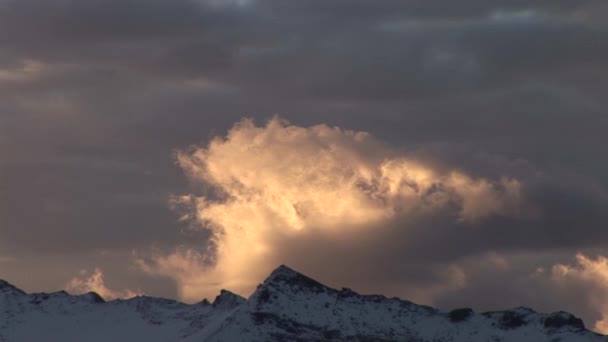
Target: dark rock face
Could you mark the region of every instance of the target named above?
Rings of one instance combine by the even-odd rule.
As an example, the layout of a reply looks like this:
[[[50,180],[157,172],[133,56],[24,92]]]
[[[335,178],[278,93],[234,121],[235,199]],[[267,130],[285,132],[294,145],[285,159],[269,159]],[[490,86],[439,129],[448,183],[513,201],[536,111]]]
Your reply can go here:
[[[226,290],[222,289],[219,294],[215,299],[212,305],[215,308],[221,307],[224,308],[233,308],[243,303],[246,299],[238,295]]]
[[[514,329],[518,328],[527,324],[527,322],[524,315],[518,312],[507,311],[502,314],[502,316],[499,320],[500,326],[503,329]]]
[[[563,312],[559,312],[549,315],[544,321],[544,327],[550,329],[558,329],[566,327],[574,328],[576,330],[581,331],[585,329],[584,322],[579,318],[569,313]]]
[[[6,281],[0,279],[0,292],[11,292],[18,293],[22,295],[23,295],[27,294],[25,292]]]
[[[205,306],[211,305],[211,304],[208,299],[204,298],[206,299],[204,299],[197,304],[204,307]]]
[[[264,304],[270,301],[271,297],[270,290],[269,292],[268,288],[262,288],[260,292],[259,291],[259,295],[257,298],[257,304],[259,305]]]
[[[100,295],[95,292],[89,292],[84,295],[87,296],[89,298],[92,303],[97,303],[97,304],[101,303],[105,303],[105,301]]]
[[[329,288],[318,282],[306,276],[295,271],[284,265],[281,265],[274,271],[271,274],[267,281],[267,282],[277,284],[283,283],[291,287],[295,287],[305,291],[316,293],[326,292]]]
[[[350,298],[354,297],[358,295],[357,293],[348,288],[343,288],[339,291],[338,296],[340,298]]]
[[[449,312],[448,315],[450,321],[456,323],[465,321],[469,319],[473,314],[473,310],[470,308],[459,308],[461,309],[456,309]]]

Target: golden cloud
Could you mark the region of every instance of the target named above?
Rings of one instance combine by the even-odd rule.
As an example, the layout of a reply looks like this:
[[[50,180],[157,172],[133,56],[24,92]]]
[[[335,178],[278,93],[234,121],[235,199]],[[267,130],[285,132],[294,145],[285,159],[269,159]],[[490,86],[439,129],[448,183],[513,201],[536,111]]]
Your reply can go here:
[[[193,221],[213,231],[216,245],[215,263],[209,267],[205,257],[193,251],[181,249],[170,255],[157,255],[153,263],[139,262],[143,269],[149,273],[170,276],[177,280],[182,300],[198,300],[203,296],[212,296],[223,287],[244,293],[248,292],[276,265],[285,261],[285,248],[278,248],[287,241],[297,244],[300,239],[317,240],[348,239],[358,246],[367,233],[380,230],[388,223],[404,217],[431,215],[439,211],[455,210],[455,220],[466,223],[475,222],[494,215],[517,215],[520,202],[521,182],[507,178],[495,180],[472,177],[459,170],[444,170],[424,163],[383,144],[367,133],[320,125],[300,128],[276,117],[259,127],[252,120],[244,119],[233,126],[225,137],[216,137],[205,146],[197,146],[177,154],[177,162],[193,182],[204,186],[208,194],[204,196],[190,194],[173,198],[172,202],[177,207],[187,208],[183,219]]]
[[[567,286],[572,283],[582,284],[588,290],[583,293],[581,299],[587,301],[589,306],[601,313],[601,319],[595,322],[595,330],[601,333],[608,334],[608,258],[599,255],[595,258],[591,258],[580,253],[576,255],[576,264],[572,265],[560,264],[554,265],[551,270],[551,278],[559,285]]]

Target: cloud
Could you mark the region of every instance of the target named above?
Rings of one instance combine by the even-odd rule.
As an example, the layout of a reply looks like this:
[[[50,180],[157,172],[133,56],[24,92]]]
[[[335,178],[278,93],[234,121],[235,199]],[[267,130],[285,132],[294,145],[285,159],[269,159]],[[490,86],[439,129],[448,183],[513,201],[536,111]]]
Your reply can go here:
[[[212,267],[213,253],[201,253],[192,247],[188,248],[182,246],[177,248],[170,254],[165,254],[158,251],[144,257],[140,256],[135,260],[136,265],[145,273],[151,275],[159,275],[168,277],[174,280],[178,284],[177,293],[180,299],[189,302],[196,302],[206,298],[211,298],[219,292],[218,286],[222,288],[227,287],[214,278],[215,274],[208,274]]]
[[[0,0],[0,251],[11,260],[3,260],[3,276],[37,292],[60,287],[76,270],[99,266],[110,275],[121,274],[119,287],[142,288],[149,294],[175,296],[175,288],[169,279],[149,279],[158,270],[176,280],[183,289],[179,297],[194,301],[208,287],[210,296],[235,275],[224,275],[217,269],[227,219],[203,220],[199,212],[235,212],[237,204],[255,204],[256,215],[236,214],[234,222],[248,215],[268,223],[268,231],[252,230],[270,250],[259,268],[283,261],[335,286],[351,286],[359,290],[439,303],[454,289],[472,292],[461,304],[497,310],[512,303],[557,309],[574,307],[589,323],[601,319],[591,306],[576,306],[577,297],[558,290],[549,279],[532,288],[506,288],[515,278],[523,285],[538,265],[566,264],[577,251],[607,243],[608,159],[603,157],[608,121],[605,110],[607,38],[605,1],[480,1],[366,1],[356,0],[289,2],[278,0],[244,1],[187,0]],[[276,185],[300,204],[295,207],[267,197],[276,190],[263,193],[268,203],[229,199],[234,187],[193,175],[198,191],[189,191],[183,176],[170,157],[173,148],[181,148],[186,159],[197,160],[185,146],[230,128],[243,114],[261,119],[278,112],[309,134],[294,145],[311,146],[316,134],[308,125],[320,122],[367,131],[392,146],[410,148],[406,154],[393,150],[369,135],[358,145],[342,131],[344,149],[362,157],[361,168],[354,168],[351,158],[328,155],[334,163],[372,174],[356,185],[336,185],[339,171],[323,170],[335,192],[320,192],[332,200],[304,202],[308,195],[293,196],[297,184],[279,178]],[[431,187],[431,193],[386,191],[405,164],[410,177],[424,189],[423,171],[444,188]],[[187,194],[172,204],[185,210],[186,220],[177,224],[165,201],[171,193]],[[512,270],[498,277],[490,253],[505,254]],[[145,275],[124,267],[132,249],[139,250]],[[560,254],[549,263],[541,257],[514,262],[513,253]],[[285,147],[280,158],[259,160],[278,164],[297,147]],[[546,292],[546,302],[538,302],[526,292]],[[106,249],[122,255],[111,260],[97,252]],[[278,151],[281,141],[272,138],[268,151]],[[201,164],[228,165],[214,156]],[[264,168],[229,151],[255,170]],[[262,182],[279,177],[266,170]],[[310,193],[319,192],[314,182],[299,182],[310,185]],[[224,150],[236,144],[224,136]],[[480,259],[481,265],[471,266],[467,258]],[[198,235],[187,227],[189,223],[199,229]],[[158,248],[146,255],[141,249]],[[246,182],[246,189],[261,190]],[[310,160],[302,151],[294,155]]]
[[[201,263],[204,257],[190,250],[181,250],[171,255],[158,257],[152,264],[142,263],[144,271],[172,276],[177,280],[184,298],[191,299],[218,291],[220,286],[246,293],[277,264],[298,259],[316,259],[315,255],[323,255],[328,259],[341,259],[331,253],[352,248],[354,254],[372,255],[377,247],[365,244],[372,239],[386,240],[394,229],[407,229],[408,222],[441,214],[462,225],[475,224],[490,217],[522,215],[520,199],[521,184],[518,180],[507,178],[496,179],[473,178],[458,170],[439,168],[411,158],[382,144],[367,133],[347,130],[322,124],[309,127],[296,126],[275,117],[259,128],[251,119],[244,119],[233,126],[226,136],[213,139],[207,146],[196,146],[177,154],[178,163],[193,182],[205,187],[207,194],[202,196],[192,194],[174,197],[173,204],[187,209],[182,219],[191,220],[214,232],[214,263]],[[455,274],[453,268],[448,268],[448,273]],[[331,261],[317,260],[320,264]]]
[[[119,290],[113,290],[107,287],[104,280],[104,274],[99,268],[95,268],[94,272],[91,274],[85,270],[80,271],[80,276],[72,278],[66,285],[66,289],[71,292],[78,294],[86,293],[91,291],[95,292],[107,300],[119,298],[129,298],[142,294],[140,293],[129,289]]]
[[[38,75],[45,72],[45,67],[42,63],[34,61],[29,60],[25,60],[19,67],[7,68],[6,69],[0,68],[0,84],[7,82],[24,82],[33,79]]]
[[[576,263],[572,264],[556,264],[550,269],[551,278],[558,286],[565,287],[578,292],[581,300],[591,308],[600,314],[601,318],[595,322],[594,326],[595,330],[604,334],[608,333],[608,258],[600,255],[595,258],[591,258],[583,254],[576,254]]]
[[[607,333],[608,303],[608,259],[601,255],[593,258],[588,255],[597,255],[597,251],[588,249],[573,256],[569,250],[552,250],[527,252],[485,253],[459,259],[453,262],[453,267],[458,269],[464,282],[459,286],[449,286],[443,291],[437,292],[431,299],[433,304],[445,310],[462,307],[471,307],[478,311],[490,311],[521,306],[527,306],[543,312],[551,312],[564,310],[575,314],[583,319],[587,327],[601,333]]]

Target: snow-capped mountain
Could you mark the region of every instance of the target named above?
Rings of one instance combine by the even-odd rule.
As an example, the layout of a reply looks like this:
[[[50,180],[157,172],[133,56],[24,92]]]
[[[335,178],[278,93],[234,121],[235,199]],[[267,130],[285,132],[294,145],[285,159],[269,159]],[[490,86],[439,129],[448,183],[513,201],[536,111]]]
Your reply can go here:
[[[588,331],[581,320],[566,312],[544,314],[522,307],[504,311],[476,313],[469,309],[460,309],[446,312],[394,298],[375,295],[360,295],[348,289],[332,289],[285,266],[280,266],[266,279],[248,299],[223,290],[212,303],[206,300],[190,305],[172,300],[142,296],[126,300],[105,301],[95,293],[73,296],[64,292],[28,294],[6,282],[0,280],[0,341],[62,341],[200,341],[442,341],[446,342],[465,341],[608,341],[608,337]]]

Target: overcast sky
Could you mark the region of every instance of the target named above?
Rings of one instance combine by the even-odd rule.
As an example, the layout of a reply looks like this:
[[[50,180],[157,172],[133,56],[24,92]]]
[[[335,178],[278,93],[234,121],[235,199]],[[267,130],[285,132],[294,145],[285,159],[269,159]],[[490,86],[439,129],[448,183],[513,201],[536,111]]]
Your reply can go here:
[[[362,292],[393,295],[446,309],[465,305],[483,311],[525,305],[541,310],[567,310],[583,317],[589,327],[608,332],[608,156],[608,114],[608,33],[606,1],[385,0],[0,0],[0,277],[28,291],[96,289],[109,297],[139,293],[195,301],[223,287],[247,294],[278,264],[285,263],[330,285],[349,287]]]

